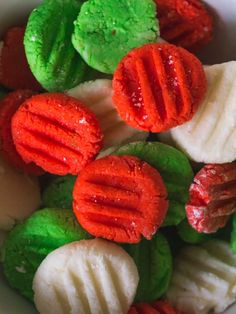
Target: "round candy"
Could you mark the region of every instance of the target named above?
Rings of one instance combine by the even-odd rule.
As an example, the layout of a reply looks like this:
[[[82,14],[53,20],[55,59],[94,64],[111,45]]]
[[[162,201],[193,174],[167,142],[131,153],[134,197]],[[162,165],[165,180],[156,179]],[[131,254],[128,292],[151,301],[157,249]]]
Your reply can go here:
[[[236,160],[236,114],[236,90],[235,86],[236,66],[236,61],[204,67],[208,83],[208,88],[206,96],[204,100],[195,114],[192,120],[178,127],[171,130],[171,135],[177,146],[185,152],[192,159],[197,162],[212,163],[224,163]]]
[[[42,197],[42,202],[45,208],[46,207],[51,208],[55,208],[72,209],[72,200],[73,202],[72,196],[73,188],[76,180],[76,176],[67,175],[67,176],[58,177],[51,181],[47,187],[43,192]]]
[[[19,170],[32,174],[36,175],[40,175],[45,172],[34,163],[25,163],[17,151],[12,137],[11,124],[12,117],[25,100],[33,96],[33,92],[29,90],[19,90],[8,94],[4,99],[0,101],[0,151],[2,155],[9,164],[13,166]]]
[[[42,88],[33,75],[29,67],[26,57],[23,42],[25,31],[25,27],[15,27],[8,29],[3,39],[2,46],[0,45],[0,84],[1,84],[10,89],[16,90],[17,89],[28,89],[36,91],[42,90]]]
[[[183,249],[179,256],[175,259],[174,264],[175,266],[171,282],[167,294],[167,299],[171,304],[184,313],[189,314],[223,313],[227,307],[234,303],[236,298],[236,256],[232,251],[230,246],[227,242],[216,240],[211,240],[203,244],[196,246],[188,246]]]
[[[230,216],[236,209],[236,163],[230,163],[226,164],[210,164],[203,167],[195,176],[194,181],[189,190],[190,196],[189,200],[186,206],[186,212],[189,223],[194,229],[201,233],[212,233],[225,226]]]
[[[178,314],[177,312],[168,302],[159,300],[160,301],[153,302],[152,304],[144,303],[139,303],[132,306],[129,311],[128,314]]]
[[[207,83],[202,64],[197,58],[186,50],[169,44],[153,43],[134,49],[125,56],[119,64],[114,74],[113,81],[113,87],[114,91],[113,100],[122,119],[128,124],[136,128],[155,133],[163,131],[182,124],[191,119],[197,109],[205,94],[207,87]]]
[[[102,146],[102,134],[96,118],[93,113],[77,100],[66,95],[57,93],[58,94],[43,94],[34,96],[23,103],[12,119],[12,132],[15,145],[18,152],[26,163],[34,162],[46,171],[55,174],[62,175],[71,174],[75,175],[79,173],[82,168],[96,157]]]
[[[83,83],[67,92],[69,95],[78,99],[84,103],[94,112],[99,122],[104,135],[104,149],[107,149],[113,147],[113,152],[117,146],[137,140],[144,140],[148,137],[149,133],[140,131],[129,126],[123,121],[118,114],[112,101],[112,96],[113,92],[112,87],[112,81],[107,79],[99,79]]]
[[[122,248],[110,242],[98,239],[86,240],[72,243],[59,248],[47,256],[38,269],[34,279],[33,286],[35,294],[34,299],[36,307],[41,314],[70,313],[116,314],[126,314],[132,303],[134,298],[139,279],[137,269],[133,260]]]
[[[200,48],[211,40],[213,35],[213,19],[205,7],[201,0],[155,0],[157,7],[157,15],[159,20],[160,26],[161,37],[167,41],[190,50],[195,50]]]
[[[121,0],[117,1],[111,0],[89,0],[82,5],[81,10],[75,23],[74,33],[72,39],[73,44],[76,49],[90,66],[104,73],[113,73],[118,63],[131,49],[142,45],[149,42],[155,42],[159,33],[158,22],[156,18],[156,7],[154,1],[150,0]]]
[[[167,145],[157,142],[137,142],[135,143],[131,143],[119,148],[114,154],[121,155],[133,155],[148,163],[159,171],[166,185],[168,193],[169,205],[167,215],[163,225],[176,225],[182,221],[185,217],[185,203],[187,202],[189,193],[189,187],[193,179],[193,172],[189,162],[185,155],[176,149]]]
[[[87,239],[90,237],[80,226],[77,222],[72,212],[72,211],[60,209],[44,209],[34,213],[33,215],[22,224],[16,226],[11,232],[5,243],[3,250],[3,261],[4,273],[10,285],[18,290],[23,295],[32,300],[33,296],[32,284],[35,273],[37,269],[43,260],[49,253],[65,244],[78,240]]]
[[[171,278],[172,272],[172,258],[170,248],[168,243],[164,236],[159,232],[155,234],[155,235],[151,241],[144,239],[138,244],[127,244],[123,246],[133,259],[138,269],[140,279],[137,291],[135,300],[139,302],[142,301],[148,302],[153,301],[159,298],[166,293]]]
[[[118,242],[133,243],[139,243],[142,235],[146,238],[150,240],[164,220],[168,206],[167,193],[165,186],[159,172],[148,164],[135,157],[129,156],[108,156],[93,162],[84,169],[82,171],[76,182],[73,193],[73,206],[76,217],[83,227],[90,233],[97,237],[101,237]]]
[[[37,179],[21,173],[10,167],[0,155],[0,222],[0,230],[11,230],[15,223],[22,221],[32,214],[35,210],[39,208],[41,202],[40,191],[40,187]]]
[[[29,18],[26,30],[24,41],[26,55],[32,72],[45,89],[49,91],[63,91],[72,88],[82,81],[86,67],[84,62],[71,43],[71,38],[73,31],[73,23],[80,11],[81,1],[73,0],[62,0],[58,1],[52,0],[46,0],[32,12]]]
[[[210,235],[199,233],[194,229],[191,226],[188,222],[186,218],[185,220],[182,221],[177,227],[178,234],[183,241],[192,244],[196,244],[201,243],[209,239],[210,237]]]

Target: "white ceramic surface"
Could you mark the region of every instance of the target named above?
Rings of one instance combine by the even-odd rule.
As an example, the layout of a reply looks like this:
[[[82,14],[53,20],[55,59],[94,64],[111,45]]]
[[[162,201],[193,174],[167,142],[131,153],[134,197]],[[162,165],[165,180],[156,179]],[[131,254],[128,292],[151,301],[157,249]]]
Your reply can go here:
[[[235,38],[236,20],[236,0],[206,0],[213,11],[215,16],[215,23],[216,27],[214,41],[200,53],[200,57],[207,64],[212,64],[230,60],[236,60],[236,42]],[[28,14],[41,0],[0,0],[0,36],[10,26],[22,25]],[[1,273],[1,268],[0,271],[0,314],[35,314],[36,312],[33,306],[13,290],[8,287]],[[236,314],[236,305],[224,313],[225,314]]]

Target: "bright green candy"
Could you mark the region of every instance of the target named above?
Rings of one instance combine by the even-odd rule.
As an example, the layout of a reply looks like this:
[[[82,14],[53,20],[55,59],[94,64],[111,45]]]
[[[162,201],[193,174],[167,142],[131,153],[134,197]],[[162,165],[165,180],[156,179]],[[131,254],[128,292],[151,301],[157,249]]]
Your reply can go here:
[[[27,59],[31,69],[36,78],[47,91],[64,91],[77,85],[82,81],[86,67],[86,65],[71,43],[71,38],[74,27],[73,23],[79,13],[81,5],[81,1],[73,0],[45,0],[39,7],[33,10],[29,18],[25,34],[24,42]]]
[[[132,49],[136,47],[141,46],[146,43],[156,42],[159,34],[158,22],[156,16],[156,6],[154,0],[89,0],[82,5],[81,10],[75,23],[75,28],[72,40],[74,46],[88,64],[92,67],[104,73],[113,73],[117,65],[126,54]]]
[[[42,197],[43,205],[44,207],[53,208],[72,209],[72,200],[73,202],[72,194],[74,185],[76,180],[76,176],[67,175],[67,176],[58,177],[51,182],[48,186],[43,193]]]
[[[66,244],[71,242],[90,238],[89,234],[77,223],[72,211],[61,209],[44,209],[34,213],[33,215],[22,224],[17,225],[11,232],[8,238],[5,242],[2,255],[3,259],[3,263],[4,273],[10,285],[18,290],[23,295],[32,300],[33,298],[32,282],[36,271],[40,264],[47,255],[54,250]]]
[[[191,227],[186,218],[184,221],[183,221],[177,226],[178,234],[182,240],[188,243],[192,244],[196,244],[201,243],[210,239],[212,236],[208,234],[200,233],[199,233]]]
[[[153,238],[152,240],[148,240],[144,239],[138,244],[126,244],[122,246],[131,256],[134,260],[138,269],[139,274],[140,278],[138,287],[136,295],[136,302],[142,301],[147,302],[156,300],[160,297],[167,291],[172,273],[172,258],[171,253],[168,242],[162,234],[159,231]]]
[[[188,195],[189,187],[193,179],[194,175],[188,159],[183,153],[172,147],[162,143],[156,142],[136,142],[125,145],[113,153],[119,155],[133,155],[148,163],[159,171],[165,183],[168,193],[169,206],[167,216],[162,226],[173,225],[179,224],[185,217],[185,204],[188,199]]]

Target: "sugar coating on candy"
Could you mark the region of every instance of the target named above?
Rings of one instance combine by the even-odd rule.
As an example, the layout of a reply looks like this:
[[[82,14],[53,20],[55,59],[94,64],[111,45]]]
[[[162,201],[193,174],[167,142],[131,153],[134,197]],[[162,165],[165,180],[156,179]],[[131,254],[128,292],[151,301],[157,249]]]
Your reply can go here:
[[[128,124],[136,128],[154,133],[164,131],[190,120],[197,109],[207,89],[207,83],[201,62],[193,55],[184,49],[170,44],[153,43],[134,49],[125,56],[119,64],[114,74],[113,81],[113,88],[114,90],[113,101],[122,119]]]
[[[219,313],[223,313],[226,308],[235,302],[236,296],[236,256],[232,251],[230,245],[226,242],[218,240],[212,240],[197,246],[188,246],[184,248],[176,259],[174,264],[175,266],[170,286],[167,295],[167,299],[171,304],[184,313],[198,314]]]
[[[166,301],[159,300],[150,304],[146,303],[138,303],[133,305],[130,309],[128,313],[129,314],[176,314],[181,313],[178,312]]]
[[[158,142],[135,142],[123,146],[114,152],[114,154],[121,155],[130,155],[135,156],[148,163],[159,171],[165,183],[168,193],[169,205],[166,217],[163,224],[164,226],[173,225],[177,225],[186,217],[185,210],[185,205],[188,199],[189,193],[189,188],[194,176],[191,166],[187,158],[183,153],[172,147]]]
[[[76,180],[76,176],[66,175],[68,176],[61,176],[56,178],[52,180],[43,192],[42,195],[42,202],[44,206],[44,207],[53,208],[57,208],[72,209],[72,194],[74,185]]]
[[[140,279],[135,299],[136,302],[147,302],[154,301],[159,298],[163,296],[166,292],[168,288],[172,274],[172,260],[171,251],[168,243],[165,237],[158,231],[151,240],[142,239],[141,243],[135,244],[126,244],[122,246],[129,254],[133,258],[136,265],[138,269]]]
[[[75,23],[74,33],[72,37],[72,41],[75,48],[81,55],[86,62],[92,67],[102,72],[112,74],[120,60],[132,49],[149,42],[156,42],[159,34],[158,21],[156,17],[156,6],[153,0],[121,0],[117,1],[111,0],[89,0],[82,5],[81,10]]]
[[[176,45],[178,45],[191,50],[195,50],[200,48],[204,45],[211,41],[213,34],[213,18],[207,10],[201,0],[155,0],[157,7],[157,15],[159,20],[160,26],[161,37],[167,41]]]
[[[11,125],[11,121],[13,116],[18,109],[23,103],[26,100],[33,96],[35,94],[29,90],[19,90],[14,92],[10,93],[2,100],[0,100],[0,139],[1,143],[0,146],[0,150],[1,154],[10,165],[13,166],[19,170],[29,174],[40,175],[44,173],[43,169],[42,169],[33,163],[25,163],[17,151],[14,144],[12,136]]]
[[[196,175],[193,183],[190,187],[189,194],[189,200],[186,206],[186,212],[188,220],[191,226],[199,232],[208,233],[216,232],[220,228],[224,227],[228,220],[230,215],[236,210],[236,163],[229,163],[227,164],[210,164],[203,167]]]
[[[0,230],[11,230],[16,223],[22,221],[32,214],[39,207],[41,202],[40,193],[40,189],[39,184],[37,179],[21,173],[12,168],[0,157],[0,221]]]
[[[171,130],[171,135],[176,145],[188,155],[192,159],[197,162],[212,163],[225,163],[233,161],[236,159],[236,143],[235,139],[236,135],[236,100],[236,82],[235,78],[236,72],[236,61],[229,62],[216,65],[208,66],[204,68],[207,77],[208,85],[208,89],[205,98],[192,119],[188,122],[178,127]]]
[[[107,79],[99,79],[83,83],[72,89],[67,92],[67,94],[78,99],[84,103],[90,109],[94,112],[100,124],[102,131],[104,135],[104,150],[112,147],[114,152],[115,148],[123,144],[137,140],[144,140],[148,137],[149,133],[140,131],[129,126],[120,118],[112,101],[112,96],[113,92],[112,87],[112,81]]]
[[[73,209],[78,220],[85,229],[94,236],[101,237],[118,242],[133,243],[139,243],[142,235],[149,240],[153,237],[157,230],[163,222],[168,208],[167,193],[165,186],[159,172],[148,164],[133,156],[108,156],[93,162],[81,171],[80,175],[76,181],[73,193]]]
[[[2,252],[2,258],[4,273],[10,286],[18,290],[23,295],[31,300],[33,300],[32,282],[37,269],[45,257],[51,252],[61,246],[71,242],[90,238],[90,236],[77,222],[72,211],[61,209],[45,208],[45,209],[37,211],[25,221],[21,224],[17,225],[10,233],[9,236],[5,242]]]
[[[104,314],[126,314],[133,301],[139,279],[137,269],[131,257],[119,246],[107,241],[98,239],[92,240],[85,240],[69,244],[59,248],[47,256],[38,269],[34,279],[33,286],[35,294],[34,299],[36,307],[41,314],[53,314],[78,313],[85,314],[89,313]]]
[[[24,35],[25,31],[25,27],[14,27],[9,29],[4,36],[3,41],[4,42],[0,42],[0,84],[1,84],[10,89],[16,90],[17,89],[30,89],[36,91],[42,90],[42,88],[33,75],[29,67],[26,57],[23,42]]]
[[[73,23],[80,11],[81,1],[73,0],[46,0],[35,9],[31,13],[28,21],[24,41],[26,55],[31,69],[37,79],[47,91],[65,91],[79,84],[83,79],[86,69],[86,65],[71,43],[71,38],[73,31]]]
[[[12,119],[12,132],[15,145],[17,150],[25,162],[33,162],[49,173],[61,175],[71,174],[75,175],[79,173],[84,166],[93,160],[101,149],[103,136],[96,118],[94,114],[79,101],[66,95],[57,93],[35,95],[23,103]]]

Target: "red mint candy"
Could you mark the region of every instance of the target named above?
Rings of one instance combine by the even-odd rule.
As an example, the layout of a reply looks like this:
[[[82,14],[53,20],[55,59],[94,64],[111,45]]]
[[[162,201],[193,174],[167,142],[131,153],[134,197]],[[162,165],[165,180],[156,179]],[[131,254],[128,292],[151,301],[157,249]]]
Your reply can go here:
[[[176,314],[180,313],[175,310],[168,302],[159,300],[161,301],[157,301],[151,304],[145,303],[139,303],[132,306],[129,311],[128,314]]]
[[[211,233],[215,232],[220,228],[225,226],[229,217],[236,209],[236,163],[227,163],[225,164],[210,164],[203,167],[197,174],[194,179],[194,183],[190,187],[190,198],[188,203],[186,206],[186,211],[188,220],[192,227],[200,233]]]
[[[79,173],[81,169],[94,159],[101,149],[103,136],[95,115],[80,102],[76,99],[66,95],[58,93],[48,93],[34,96],[24,102],[12,119],[12,132],[15,145],[17,150],[25,162],[33,162],[48,172],[53,174],[62,175],[70,174],[75,175]]]
[[[148,44],[133,50],[120,62],[114,74],[113,81],[113,87],[114,91],[113,100],[122,119],[128,124],[135,128],[147,131],[156,132],[160,132],[182,124],[191,119],[198,107],[207,89],[207,83],[203,67],[199,60],[193,55],[184,49],[170,44]]]
[[[11,124],[12,117],[25,100],[33,96],[33,92],[29,90],[19,90],[8,94],[5,98],[0,101],[0,128],[1,154],[8,163],[18,169],[30,174],[39,175],[43,174],[44,172],[43,170],[33,163],[26,164],[16,150],[12,137]]]
[[[160,26],[160,32],[162,38],[169,42],[183,47],[190,50],[195,50],[200,48],[204,45],[211,41],[213,34],[213,19],[209,13],[206,9],[202,1],[196,0],[155,0],[157,7],[157,14]]]
[[[10,89],[16,90],[19,89],[29,89],[35,91],[41,91],[42,88],[33,75],[30,69],[27,61],[24,47],[23,42],[25,30],[25,27],[13,27],[8,30],[4,37],[3,42],[3,46],[0,50],[0,84],[1,84]]]
[[[95,236],[104,238],[118,242],[131,243],[138,243],[141,239],[142,234],[146,238],[150,240],[164,220],[168,208],[167,193],[165,186],[159,172],[148,164],[133,156],[109,156],[97,160],[89,165],[82,171],[75,184],[73,194],[73,206],[75,215],[82,226],[90,233]]]

